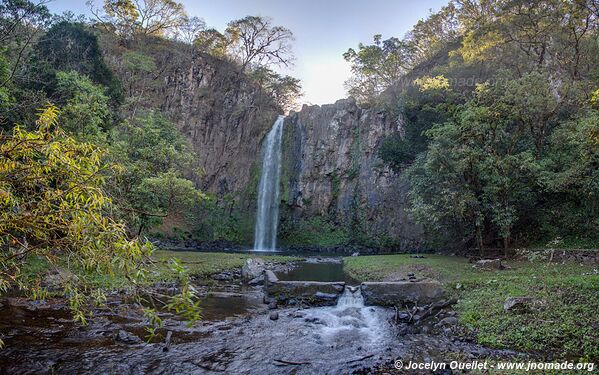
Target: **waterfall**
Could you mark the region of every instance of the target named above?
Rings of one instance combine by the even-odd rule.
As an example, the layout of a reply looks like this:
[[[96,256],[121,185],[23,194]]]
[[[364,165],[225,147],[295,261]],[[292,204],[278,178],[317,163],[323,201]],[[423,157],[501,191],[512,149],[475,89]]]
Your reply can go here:
[[[343,293],[339,298],[337,304],[337,308],[356,307],[360,308],[364,306],[364,300],[359,287],[346,286]]]
[[[263,147],[263,156],[261,177],[258,188],[258,201],[255,232],[254,250],[263,251],[274,251],[276,248],[276,241],[278,221],[279,201],[280,188],[279,187],[281,164],[282,134],[283,130],[284,116],[280,115],[274,123],[265,140]]]

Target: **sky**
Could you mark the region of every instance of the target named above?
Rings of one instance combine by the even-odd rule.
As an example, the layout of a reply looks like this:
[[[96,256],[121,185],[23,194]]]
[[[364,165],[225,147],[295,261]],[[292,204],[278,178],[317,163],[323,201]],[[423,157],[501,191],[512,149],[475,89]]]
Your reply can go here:
[[[283,69],[279,72],[299,78],[302,82],[304,96],[300,102],[310,104],[328,104],[347,96],[343,83],[350,77],[350,66],[341,55],[351,47],[356,48],[360,42],[369,44],[374,34],[382,34],[384,39],[392,36],[403,37],[419,19],[425,18],[430,12],[439,10],[448,0],[421,0],[417,1],[401,0],[242,0],[178,0],[183,3],[188,14],[202,18],[208,26],[224,32],[227,22],[250,15],[258,15],[272,18],[273,24],[283,26],[291,30],[295,36],[294,47],[295,62],[291,69]],[[55,13],[61,13],[68,10],[78,14],[90,14],[84,0],[53,0],[47,6]],[[102,0],[95,0],[99,5]]]

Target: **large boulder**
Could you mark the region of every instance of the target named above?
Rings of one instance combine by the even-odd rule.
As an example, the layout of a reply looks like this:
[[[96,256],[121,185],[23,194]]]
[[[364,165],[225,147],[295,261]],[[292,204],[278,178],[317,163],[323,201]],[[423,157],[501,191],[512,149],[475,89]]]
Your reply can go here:
[[[536,299],[531,297],[523,296],[517,297],[509,297],[505,300],[503,308],[504,308],[504,311],[512,311],[521,312],[533,310],[538,310],[544,306],[544,301]]]
[[[361,284],[361,291],[366,305],[396,306],[414,303],[421,305],[436,302],[443,298],[445,294],[442,284],[435,280],[431,279],[422,279],[418,281],[378,282],[365,282]]]
[[[502,264],[501,259],[482,259],[484,260],[479,260],[475,263],[475,267],[483,269],[495,269],[500,270],[505,268],[506,267]]]
[[[259,258],[248,258],[242,268],[241,274],[243,279],[247,280],[251,280],[256,278],[262,275],[266,269],[266,263],[263,259]]]

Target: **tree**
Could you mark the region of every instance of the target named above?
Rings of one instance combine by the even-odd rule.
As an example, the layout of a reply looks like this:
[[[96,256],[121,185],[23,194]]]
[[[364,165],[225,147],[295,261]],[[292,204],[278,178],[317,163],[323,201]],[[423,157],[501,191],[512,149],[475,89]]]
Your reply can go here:
[[[71,134],[76,136],[78,140],[83,140],[97,144],[106,144],[106,134],[111,120],[109,103],[109,99],[104,93],[104,87],[96,85],[89,79],[72,70],[71,72],[57,72],[57,85],[56,90],[58,95],[60,95],[60,102],[64,104],[61,111],[59,120],[63,123],[63,128]]]
[[[50,14],[43,1],[37,4],[30,1],[24,0],[5,0],[0,3],[0,45],[6,48],[6,56],[8,61],[11,66],[9,74],[0,81],[0,88],[6,86],[13,78],[28,54],[31,45],[35,37],[48,23],[50,19]]]
[[[58,124],[58,111],[56,107],[50,106],[40,112],[36,130],[29,132],[16,125],[11,134],[0,134],[0,291],[5,292],[13,285],[30,291],[36,288],[36,283],[23,278],[20,272],[23,263],[34,256],[44,257],[51,263],[55,263],[58,255],[68,256],[70,270],[78,275],[78,281],[66,280],[76,319],[85,323],[84,305],[86,300],[79,290],[89,273],[109,274],[121,272],[135,279],[142,264],[143,257],[150,254],[151,248],[127,237],[124,225],[105,215],[111,210],[112,202],[105,192],[106,175],[112,167],[103,163],[104,151],[91,144],[81,143],[65,134]]]
[[[103,10],[95,8],[92,0],[88,0],[88,4],[92,12],[100,22],[112,26],[116,33],[127,39],[139,35],[144,35],[165,36],[176,33],[177,29],[185,26],[189,21],[182,4],[172,0],[104,0]]]
[[[293,59],[291,48],[291,43],[293,40],[293,35],[291,31],[281,26],[273,26],[270,19],[257,16],[248,16],[242,19],[230,22],[226,30],[226,36],[229,41],[234,54],[238,58],[243,71],[249,66],[266,65],[280,65],[289,66]]]
[[[61,21],[50,28],[44,37],[34,46],[30,65],[32,70],[30,74],[36,77],[31,87],[35,89],[42,89],[52,96],[57,86],[56,75],[59,70],[67,72],[74,71],[89,78],[95,83],[108,87],[107,93],[115,104],[123,101],[121,84],[105,63],[95,34],[83,23],[73,23],[65,21]]]
[[[143,179],[139,185],[135,187],[134,194],[136,198],[134,203],[140,217],[140,225],[139,232],[146,228],[150,228],[154,226],[162,223],[162,218],[168,217],[187,210],[191,207],[195,207],[198,203],[207,198],[202,192],[195,188],[192,181],[179,177],[179,174],[173,171],[161,173],[156,176]]]
[[[358,51],[351,48],[343,55],[344,59],[351,63],[351,70],[353,75],[345,84],[350,95],[356,98],[359,102],[368,103],[373,101],[382,91],[398,82],[403,75],[412,67],[410,46],[396,38],[390,38],[383,41],[381,35],[375,35],[373,39],[374,43],[370,45],[359,44]]]
[[[229,46],[231,42],[227,37],[215,29],[207,29],[199,32],[195,40],[194,41],[194,45],[201,51],[209,54],[219,58],[225,58],[227,55]]]
[[[155,112],[150,112],[124,122],[111,132],[112,143],[109,156],[123,167],[122,173],[118,175],[118,181],[113,187],[112,194],[117,201],[130,227],[136,227],[135,234],[160,224],[163,218],[169,214],[169,210],[181,208],[180,197],[189,196],[188,192],[193,188],[193,183],[182,176],[195,176],[194,163],[196,157],[189,145],[178,130],[166,117]],[[171,187],[174,194],[169,206],[170,192],[166,189]],[[195,196],[199,202],[202,193],[196,191]]]
[[[184,42],[188,44],[193,44],[200,34],[200,33],[206,29],[206,23],[201,18],[197,17],[192,17],[187,20],[184,24],[180,25],[176,31],[176,39]]]
[[[294,109],[297,105],[299,98],[302,96],[300,80],[296,78],[287,75],[285,76],[280,75],[266,67],[259,67],[250,72],[250,77],[258,83],[277,103],[284,111]]]

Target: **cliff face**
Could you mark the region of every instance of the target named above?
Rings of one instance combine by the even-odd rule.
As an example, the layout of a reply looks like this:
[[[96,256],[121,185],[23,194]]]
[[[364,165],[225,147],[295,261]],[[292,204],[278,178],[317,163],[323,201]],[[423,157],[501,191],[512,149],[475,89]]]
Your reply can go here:
[[[256,169],[259,165],[260,143],[276,118],[279,110],[270,98],[241,74],[226,64],[204,55],[195,55],[188,66],[183,66],[167,75],[158,95],[164,99],[161,108],[174,120],[178,127],[190,141],[199,156],[200,167],[204,172],[199,183],[202,189],[215,193],[221,197],[227,194],[247,191],[250,184],[254,184]]]
[[[171,119],[189,140],[199,157],[199,167],[203,172],[196,182],[201,189],[217,196],[217,208],[206,208],[202,239],[225,239],[249,245],[252,241],[256,202],[256,192],[260,174],[262,142],[280,111],[273,99],[231,64],[170,41],[159,40],[125,48],[105,40],[104,54],[109,63],[125,84],[126,95],[131,101],[126,110],[132,112],[158,108]],[[417,247],[420,231],[406,213],[406,184],[402,177],[383,165],[377,157],[378,148],[385,137],[401,129],[397,121],[378,109],[360,109],[352,98],[322,106],[305,106],[301,111],[292,113],[285,119],[281,189],[281,221],[279,232],[280,242],[288,245],[303,244],[328,246],[353,242],[376,246]]]
[[[384,138],[394,132],[401,130],[397,120],[388,117],[383,110],[359,108],[353,99],[344,99],[330,105],[316,106],[304,106],[300,112],[290,114],[285,121],[283,158],[284,162],[282,179],[284,207],[282,219],[288,231],[301,227],[301,222],[317,216],[341,228],[345,228],[349,237],[362,236],[367,237],[376,244],[391,244],[402,247],[412,247],[418,245],[421,234],[420,228],[413,223],[406,212],[407,185],[402,176],[395,173],[381,163],[377,156],[378,148]]]
[[[129,102],[124,106],[126,113],[135,114],[147,109],[158,109],[170,118],[189,141],[198,155],[199,168],[203,171],[196,183],[202,190],[215,194],[219,197],[230,196],[247,208],[251,205],[255,190],[254,181],[259,173],[255,164],[260,153],[260,143],[281,111],[274,99],[231,63],[198,51],[187,45],[158,38],[144,39],[125,48],[107,35],[102,35],[102,41],[104,57],[122,82]]]

